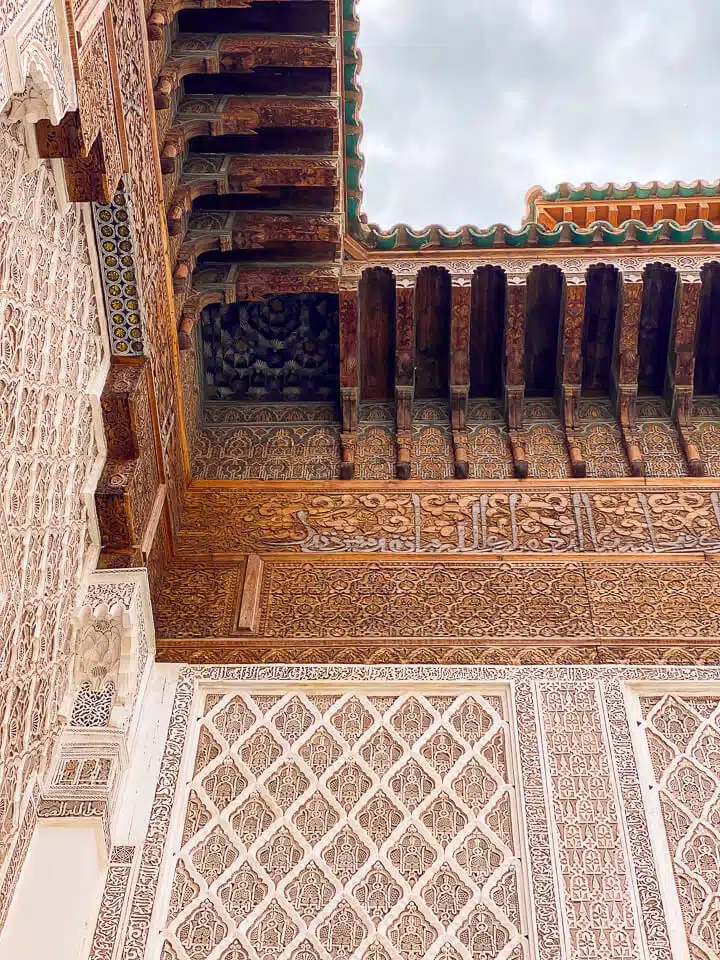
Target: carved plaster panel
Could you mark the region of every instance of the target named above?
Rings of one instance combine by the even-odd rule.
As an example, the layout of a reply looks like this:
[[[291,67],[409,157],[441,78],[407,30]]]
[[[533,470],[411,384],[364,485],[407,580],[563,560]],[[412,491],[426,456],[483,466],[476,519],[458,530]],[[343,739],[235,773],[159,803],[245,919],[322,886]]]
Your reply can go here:
[[[681,920],[692,959],[717,960],[720,956],[720,801],[720,687],[683,685],[646,685],[637,689],[637,697],[629,703],[635,714],[639,756],[643,765],[645,794],[648,814],[664,824],[664,831],[658,831],[655,840],[656,856],[665,862],[664,893],[666,910]],[[678,956],[684,945],[677,927],[675,933]]]
[[[74,634],[75,655],[71,687],[64,703],[69,722],[60,735],[43,796],[54,801],[100,800],[106,803],[111,815],[132,747],[143,690],[154,658],[154,633],[147,578],[145,570],[121,571],[98,571],[91,576],[85,598],[85,605],[76,618]]]
[[[123,960],[196,957],[356,957],[573,960],[669,960],[680,955],[663,891],[669,862],[658,861],[644,809],[644,768],[636,759],[631,734],[633,691],[640,684],[681,686],[685,723],[662,724],[664,693],[643,702],[644,723],[662,725],[665,792],[691,789],[680,805],[693,811],[706,778],[671,777],[673,770],[712,746],[718,703],[705,695],[710,682],[720,689],[718,669],[630,667],[555,667],[305,666],[189,667],[180,676],[159,781],[125,929],[118,932],[117,953]],[[690,939],[702,928],[702,950],[689,955],[714,958],[713,925],[694,918],[712,916],[712,862],[703,839],[692,868],[707,884],[706,902],[695,897]],[[700,826],[682,832],[677,857],[694,857],[685,836]],[[711,818],[713,797],[709,792],[701,818]]]
[[[0,740],[0,884],[3,870],[17,874],[8,856],[15,841],[20,842],[29,791],[46,770],[60,725],[59,706],[65,694],[70,666],[69,633],[76,599],[97,556],[97,529],[92,496],[104,452],[98,397],[107,368],[107,348],[86,221],[80,208],[65,203],[48,162],[31,163],[21,123],[1,123],[0,128],[0,458],[0,496],[2,500],[3,584],[0,590],[5,655],[0,660],[0,701],[4,710]]]

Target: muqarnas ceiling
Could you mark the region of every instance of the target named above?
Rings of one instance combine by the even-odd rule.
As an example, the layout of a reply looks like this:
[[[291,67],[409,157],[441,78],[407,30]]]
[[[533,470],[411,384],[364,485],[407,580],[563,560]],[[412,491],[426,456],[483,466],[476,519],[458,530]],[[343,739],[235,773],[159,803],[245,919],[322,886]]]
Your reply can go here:
[[[206,401],[246,402],[327,402],[337,400],[339,391],[339,327],[337,295],[315,294],[290,294],[267,297],[259,302],[245,302],[207,308],[202,315],[202,332],[204,375],[204,393]]]

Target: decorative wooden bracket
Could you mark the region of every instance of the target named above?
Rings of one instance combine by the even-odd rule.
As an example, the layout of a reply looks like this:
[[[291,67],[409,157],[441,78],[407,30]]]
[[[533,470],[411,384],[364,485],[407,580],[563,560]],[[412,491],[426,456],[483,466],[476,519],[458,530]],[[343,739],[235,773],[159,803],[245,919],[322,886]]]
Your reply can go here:
[[[519,480],[528,477],[528,465],[523,424],[523,405],[525,390],[525,342],[527,287],[525,283],[509,285],[507,291],[504,367],[504,400],[515,475]]]
[[[358,323],[358,303],[357,290],[341,290],[339,294],[340,336],[340,382],[342,429],[341,435],[342,459],[340,470],[341,479],[348,480],[354,478],[358,423],[359,382]]]
[[[415,359],[416,325],[414,306],[415,300],[413,288],[397,288],[396,293],[395,382],[396,436],[396,475],[398,479],[407,480],[411,477],[412,463],[412,412],[415,383]]]
[[[41,119],[37,124],[37,142],[39,155],[44,158],[63,159],[69,199],[74,202],[90,202],[109,203],[127,166],[127,153],[111,12],[109,4],[87,35],[73,22],[69,24],[78,95],[78,109],[65,115],[57,126]]]
[[[451,425],[455,460],[454,471],[456,479],[467,479],[469,475],[467,421],[470,386],[470,330],[472,303],[472,287],[455,285],[452,289],[450,376]]]
[[[700,275],[691,278],[679,277],[676,292],[676,300],[666,384],[666,401],[670,408],[672,418],[675,422],[691,476],[700,478],[706,474],[706,469],[692,425],[692,407],[696,350],[696,334],[702,291]]]
[[[563,427],[573,477],[582,478],[586,477],[586,468],[581,441],[577,432],[578,422],[578,408],[582,385],[582,339],[586,300],[586,286],[582,284],[566,285],[558,367],[558,379]]]
[[[645,476],[646,468],[642,452],[635,433],[639,367],[638,341],[645,283],[639,278],[630,280],[626,278],[623,283],[618,326],[612,365],[612,387],[613,400],[630,469],[632,475],[638,477]]]

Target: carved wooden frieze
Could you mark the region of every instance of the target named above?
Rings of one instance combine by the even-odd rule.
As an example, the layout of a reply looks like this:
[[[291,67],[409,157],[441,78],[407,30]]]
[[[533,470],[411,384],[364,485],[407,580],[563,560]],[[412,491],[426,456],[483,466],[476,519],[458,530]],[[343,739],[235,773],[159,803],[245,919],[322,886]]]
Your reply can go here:
[[[183,526],[177,545],[178,556],[210,555],[208,544],[239,553],[276,551],[306,553],[345,552],[414,554],[485,553],[662,553],[695,551],[713,553],[720,552],[720,493],[708,485],[679,489],[659,484],[641,489],[609,483],[575,487],[555,486],[509,488],[503,484],[449,491],[439,487],[393,492],[371,483],[364,489],[290,490],[279,488],[237,489],[198,485],[188,491]]]

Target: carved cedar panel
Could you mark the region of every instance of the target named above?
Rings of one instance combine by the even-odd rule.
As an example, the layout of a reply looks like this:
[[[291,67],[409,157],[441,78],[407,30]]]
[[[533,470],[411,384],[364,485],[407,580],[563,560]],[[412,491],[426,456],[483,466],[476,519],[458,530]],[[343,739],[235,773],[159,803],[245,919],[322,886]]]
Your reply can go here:
[[[720,616],[720,574],[715,563],[698,561],[657,563],[550,561],[502,562],[482,560],[438,563],[387,559],[381,563],[358,560],[265,559],[257,637],[296,651],[319,646],[317,641],[345,646],[354,660],[352,645],[359,640],[382,647],[399,641],[416,645],[415,658],[435,659],[432,647],[449,643],[513,641],[523,650],[523,642],[592,644],[663,643],[677,646],[679,641],[717,645]],[[242,564],[176,563],[169,569],[156,608],[158,635],[167,639],[190,637],[207,640],[233,636]],[[223,659],[222,645],[198,644],[206,660]],[[525,650],[524,656],[532,663],[535,655]],[[288,651],[281,659],[293,658]]]
[[[650,779],[658,794],[673,873],[690,955],[695,960],[718,960],[720,956],[720,770],[720,697],[669,693],[656,696],[640,696],[643,726],[651,762]]]
[[[451,635],[456,637],[589,636],[593,631],[590,606],[582,565],[573,563],[516,565],[492,563],[437,565],[391,561],[383,564],[322,561],[304,564],[275,562],[267,566],[263,586],[261,635],[272,637],[411,637],[420,639]]]
[[[447,687],[398,696],[396,688],[381,686],[372,695],[332,686],[322,695],[298,686],[239,693],[236,687],[207,695],[197,735],[192,778],[183,795],[184,814],[164,927],[165,954],[183,960],[201,957],[304,958],[397,958],[417,960],[429,954],[447,957],[526,958],[522,867],[517,855],[514,798],[508,754],[508,724],[503,693]]]

